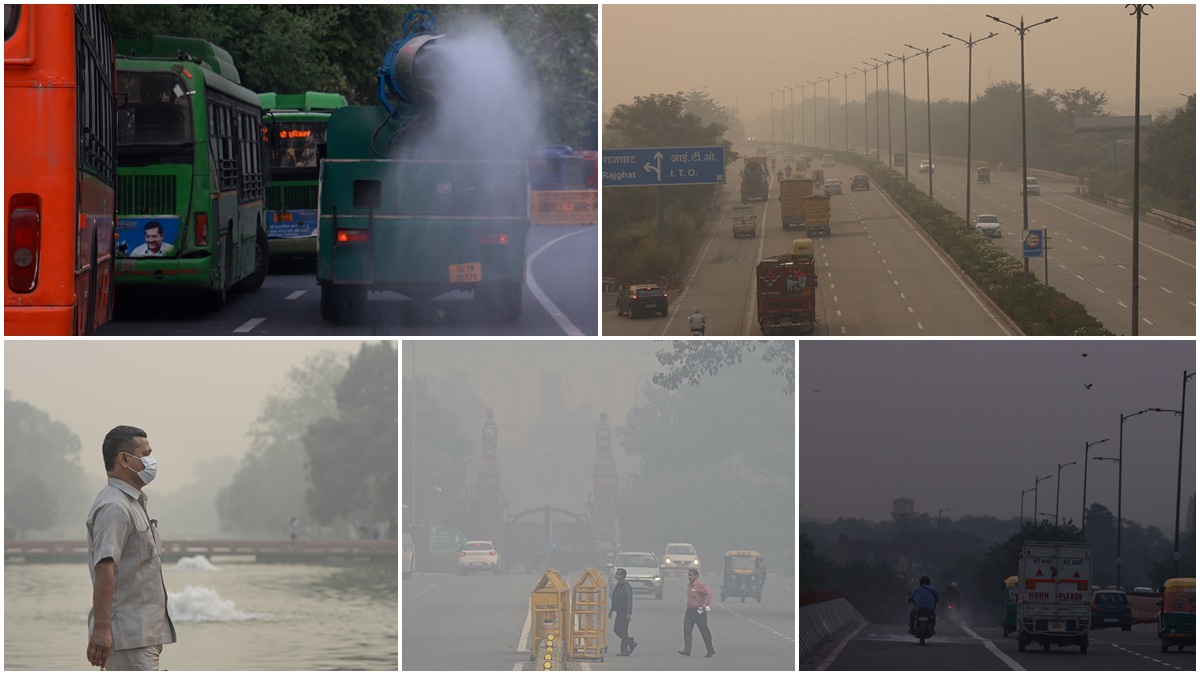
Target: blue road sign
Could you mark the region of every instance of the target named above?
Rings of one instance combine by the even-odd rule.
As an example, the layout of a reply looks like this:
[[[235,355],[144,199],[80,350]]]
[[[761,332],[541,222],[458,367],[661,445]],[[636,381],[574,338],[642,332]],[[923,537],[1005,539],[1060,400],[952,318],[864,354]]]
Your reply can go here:
[[[1042,257],[1044,254],[1046,234],[1046,229],[1032,229],[1023,231],[1023,258]]]
[[[724,184],[726,171],[724,146],[710,147],[645,148],[604,150],[602,158],[602,187]]]

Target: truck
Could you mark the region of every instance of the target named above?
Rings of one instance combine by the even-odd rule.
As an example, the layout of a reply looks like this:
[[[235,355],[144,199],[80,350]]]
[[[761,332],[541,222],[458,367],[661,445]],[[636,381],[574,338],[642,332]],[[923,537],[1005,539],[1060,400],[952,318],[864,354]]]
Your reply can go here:
[[[766,157],[746,157],[741,174],[741,200],[743,204],[754,199],[768,200],[769,183]]]
[[[805,222],[804,199],[813,194],[813,180],[803,173],[795,175],[780,182],[780,205],[782,224],[784,230],[790,229],[794,226],[803,226]]]
[[[734,239],[743,236],[756,237],[756,232],[757,216],[752,206],[733,207],[733,216],[732,228]]]
[[[1017,632],[1018,650],[1023,653],[1029,643],[1038,643],[1047,651],[1053,645],[1078,645],[1082,654],[1087,652],[1091,617],[1092,545],[1084,542],[1049,542],[1029,541],[1021,545],[1018,565]]]
[[[805,233],[807,237],[812,237],[818,234],[831,235],[830,220],[830,197],[823,195],[809,195],[803,199],[804,221]]]
[[[471,294],[475,308],[484,318],[513,323],[521,318],[527,258],[526,244],[530,227],[530,186],[527,161],[534,139],[518,135],[503,142],[469,142],[461,136],[480,135],[481,131],[461,122],[463,111],[447,100],[445,81],[471,51],[465,40],[442,39],[431,11],[417,8],[404,17],[404,36],[393,43],[376,74],[379,82],[378,105],[342,107],[330,113],[325,154],[320,164],[318,211],[317,271],[322,319],[336,323],[357,324],[366,319],[368,291],[387,291],[406,295],[424,315],[436,297],[454,290]],[[450,134],[458,139],[457,144],[431,141]]]
[[[817,321],[815,304],[818,281],[812,239],[794,239],[790,253],[767,258],[758,263],[756,270],[757,317],[762,335],[773,335],[793,331],[811,333],[815,328]]]

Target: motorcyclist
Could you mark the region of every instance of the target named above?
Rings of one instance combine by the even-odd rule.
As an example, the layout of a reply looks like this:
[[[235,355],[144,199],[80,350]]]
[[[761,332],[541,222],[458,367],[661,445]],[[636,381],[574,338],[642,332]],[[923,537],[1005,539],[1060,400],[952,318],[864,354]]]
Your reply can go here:
[[[777,172],[777,181],[782,181],[784,177],[784,174],[782,170],[781,170]]]
[[[791,165],[789,165],[785,168],[785,172],[786,176],[790,178],[793,172],[792,169]]]
[[[956,582],[952,582],[947,588],[944,594],[945,604],[949,610],[950,607],[960,612],[961,612],[961,604],[960,593]]]
[[[703,314],[698,306],[694,308],[693,314],[689,318],[689,325],[692,332],[699,331],[700,335],[704,335],[705,331],[706,316]]]
[[[936,609],[939,599],[939,593],[931,584],[929,576],[922,576],[919,581],[920,585],[908,593],[908,602],[915,605],[910,612],[910,630],[914,625],[916,614],[919,609],[926,609],[930,610],[932,620],[931,626],[936,625]]]

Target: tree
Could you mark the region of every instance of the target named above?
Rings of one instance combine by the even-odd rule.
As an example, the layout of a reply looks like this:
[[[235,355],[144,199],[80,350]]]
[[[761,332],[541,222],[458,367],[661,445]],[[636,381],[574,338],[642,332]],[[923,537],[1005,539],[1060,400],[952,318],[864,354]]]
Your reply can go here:
[[[1178,205],[1176,211],[1187,218],[1194,218],[1196,175],[1195,171],[1196,119],[1196,97],[1192,94],[1184,108],[1179,109],[1172,118],[1161,116],[1150,128],[1144,152],[1146,157],[1143,164],[1142,185]]]
[[[458,409],[442,403],[428,379],[406,379],[404,384],[403,413],[405,441],[403,448],[406,475],[404,499],[413,509],[414,523],[458,523],[469,517],[467,490],[467,467],[474,445],[462,431],[462,421]]]
[[[764,362],[774,364],[773,374],[784,378],[784,395],[793,396],[795,391],[795,343],[790,341],[731,341],[674,341],[670,350],[661,350],[655,355],[666,370],[653,376],[654,384],[672,390],[676,389],[685,381],[692,386],[699,385],[704,375],[713,376],[726,367],[741,363],[743,356],[754,353],[762,346],[761,358]]]
[[[397,387],[398,355],[393,342],[364,344],[350,362],[345,375],[335,388],[336,410],[326,411],[326,415],[309,424],[303,438],[309,469],[309,483],[306,498],[309,510],[318,522],[331,523],[339,517],[353,522],[388,521],[388,533],[394,532],[398,505],[398,391]]]
[[[1104,109],[1109,100],[1107,94],[1100,92],[1092,92],[1084,87],[1080,87],[1055,94],[1053,98],[1059,109],[1069,118],[1086,118],[1108,116]]]
[[[4,462],[5,526],[21,538],[33,532],[47,530],[61,523],[76,523],[85,514],[89,498],[85,489],[82,469],[79,464],[81,444],[79,438],[64,424],[51,418],[48,414],[25,402],[17,400],[6,389],[4,420]],[[100,453],[96,452],[94,461],[101,462]],[[45,480],[47,476],[54,476],[53,482]]]

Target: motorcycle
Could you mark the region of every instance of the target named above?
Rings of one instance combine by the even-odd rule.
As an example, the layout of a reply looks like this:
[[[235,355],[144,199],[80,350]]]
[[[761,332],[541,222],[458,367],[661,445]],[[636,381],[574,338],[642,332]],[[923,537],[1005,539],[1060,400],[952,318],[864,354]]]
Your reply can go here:
[[[922,608],[917,610],[915,615],[910,622],[910,628],[909,633],[919,639],[920,645],[924,645],[926,640],[934,636],[935,632],[934,628],[935,622],[933,611],[929,609]]]
[[[691,329],[691,336],[700,337],[704,336],[704,331],[703,327],[698,329]]]

